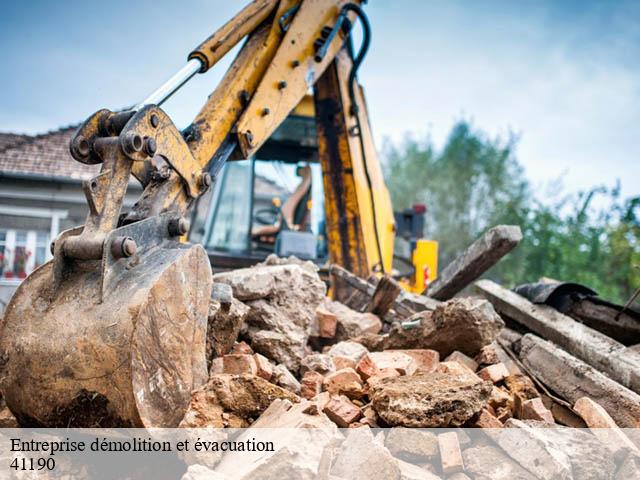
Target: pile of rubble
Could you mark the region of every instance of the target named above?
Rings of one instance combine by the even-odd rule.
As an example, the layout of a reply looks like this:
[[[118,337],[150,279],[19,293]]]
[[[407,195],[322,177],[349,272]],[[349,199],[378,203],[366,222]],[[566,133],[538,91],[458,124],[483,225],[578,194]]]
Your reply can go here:
[[[453,427],[478,427],[490,432],[509,427],[525,432],[532,428],[556,426],[607,428],[600,438],[622,458],[637,462],[637,448],[617,426],[613,416],[624,426],[632,424],[633,410],[618,412],[607,409],[601,398],[591,399],[585,392],[571,403],[548,389],[536,376],[532,377],[514,349],[526,360],[543,340],[505,328],[505,322],[486,298],[466,297],[437,301],[397,291],[393,301],[380,302],[381,282],[371,284],[333,267],[334,280],[341,277],[349,287],[346,303],[361,308],[356,309],[326,297],[326,287],[313,264],[271,257],[263,265],[214,275],[215,286],[209,321],[212,336],[209,340],[210,375],[208,383],[196,391],[180,427],[245,427],[276,428],[301,426],[363,429],[370,432],[352,438],[348,436],[340,448],[355,448],[362,457],[356,466],[352,449],[348,460],[333,457],[331,475],[346,478],[436,478],[440,475],[463,480],[467,472],[474,478],[531,478],[537,467],[522,468],[523,462],[505,451],[522,449],[513,438],[496,436],[493,442],[470,443],[462,431],[437,434],[400,428],[385,431],[379,439],[371,429],[393,427],[432,428]],[[594,461],[605,462],[610,472],[616,472],[611,460],[600,446]],[[599,438],[597,429],[595,435],[579,432],[581,446]],[[557,433],[551,431],[542,441],[552,452]],[[407,455],[424,459],[419,469],[404,460]],[[193,467],[186,478],[198,478],[197,467]],[[564,438],[563,445],[576,444]],[[224,472],[224,461],[216,471]]]
[[[526,374],[523,363],[511,351],[516,342],[523,357],[528,360],[543,341],[531,335],[522,336],[509,329],[489,301],[475,297],[454,298],[443,302],[433,300],[420,304],[409,294],[400,292],[380,311],[379,288],[370,283],[369,306],[357,310],[327,297],[327,290],[313,263],[270,257],[264,264],[214,275],[214,292],[210,310],[208,348],[209,382],[193,393],[191,405],[181,425],[191,427],[245,427],[251,425],[273,400],[309,401],[339,427],[475,427],[500,428],[511,418],[584,427],[596,417],[617,417],[622,426],[637,426],[633,419],[633,408],[623,413],[601,408],[596,402],[582,399],[583,415],[569,402],[559,398]],[[334,276],[348,278],[348,283],[361,281],[343,270],[333,268]],[[352,289],[349,304],[363,289]]]

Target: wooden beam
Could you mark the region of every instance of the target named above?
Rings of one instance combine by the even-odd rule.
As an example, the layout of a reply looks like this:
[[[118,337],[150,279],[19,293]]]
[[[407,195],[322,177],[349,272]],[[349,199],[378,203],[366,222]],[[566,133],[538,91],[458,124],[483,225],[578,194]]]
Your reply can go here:
[[[581,360],[571,355],[555,345],[532,334],[527,334],[522,339],[521,348],[519,356],[524,365],[541,381],[558,394],[573,404],[579,399],[586,396],[599,403],[616,422],[620,427],[631,428],[640,428],[640,396],[609,378]]]
[[[488,280],[482,280],[475,283],[476,289],[491,302],[497,311],[523,325],[533,332],[554,343],[607,375],[614,380],[636,392],[640,393],[640,354],[627,348],[622,344],[601,333],[582,324],[548,306],[533,304],[523,297]]]
[[[376,286],[353,274],[340,266],[333,264],[330,268],[329,272],[333,279],[335,289],[334,298],[344,304],[355,310],[360,311],[366,308],[370,304],[376,290]],[[418,312],[426,310],[434,310],[440,302],[436,300],[423,296],[410,293],[402,290],[393,302],[392,310],[387,313],[395,313],[396,320],[406,319]]]
[[[433,283],[429,285],[425,293],[429,297],[441,300],[446,300],[451,298],[480,276],[499,261],[505,255],[515,248],[522,239],[522,234],[519,226],[500,225],[492,228],[472,244],[458,257],[445,268],[441,272]]]
[[[640,319],[634,311],[622,311],[618,308],[597,299],[584,298],[577,300],[572,299],[563,311],[564,313],[605,334],[627,345],[640,342]]]
[[[393,307],[396,299],[402,291],[401,286],[394,279],[387,275],[385,275],[378,281],[374,292],[367,308],[367,312],[373,313],[383,318]]]

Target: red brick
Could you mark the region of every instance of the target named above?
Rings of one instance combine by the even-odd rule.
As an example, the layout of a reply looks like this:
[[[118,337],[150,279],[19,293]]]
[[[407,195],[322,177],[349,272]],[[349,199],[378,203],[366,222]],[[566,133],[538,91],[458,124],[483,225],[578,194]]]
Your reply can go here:
[[[337,316],[325,308],[319,306],[316,310],[315,315],[318,331],[318,336],[324,338],[331,338],[335,337],[336,333],[337,321]]]
[[[474,372],[478,369],[478,363],[474,360],[463,353],[458,351],[455,351],[449,355],[445,360],[447,362],[454,361],[461,364],[465,366]]]
[[[360,409],[344,397],[332,397],[326,405],[324,406],[323,411],[338,427],[345,428],[357,420],[363,415]]]
[[[540,398],[534,398],[522,402],[522,419],[538,420],[553,424],[555,423],[552,413],[547,409]]]
[[[500,362],[500,360],[496,350],[493,345],[490,344],[483,347],[478,354],[474,359],[477,364],[482,365],[490,365],[495,364]]]
[[[300,383],[301,385],[301,394],[303,398],[309,399],[313,398],[321,392],[324,376],[316,371],[307,371],[303,376]]]
[[[441,461],[441,467],[442,471],[445,475],[449,475],[455,473],[464,471],[464,466],[459,443],[456,432],[448,432],[437,435]]]
[[[368,354],[365,354],[360,360],[356,366],[356,370],[363,380],[366,380],[371,377],[379,373],[380,371],[373,362]]]
[[[638,452],[638,448],[628,438],[602,406],[587,397],[582,397],[575,402],[574,411],[579,414],[596,437],[604,444],[613,451],[616,452],[620,450],[627,449]]]
[[[435,371],[439,362],[439,354],[437,351],[428,349],[404,349],[402,350],[388,350],[388,352],[399,352],[407,355],[414,359],[417,365],[417,371],[425,373],[430,373]]]
[[[231,354],[223,356],[224,373],[231,374],[250,374],[257,375],[258,369],[255,360],[252,355],[242,354]]]
[[[223,357],[218,357],[213,359],[211,365],[209,369],[209,375],[220,374],[224,373],[224,364]]]
[[[473,424],[475,427],[484,428],[502,428],[502,424],[487,408],[483,408],[479,413]]]
[[[410,356],[405,353],[397,351],[385,351],[381,352],[373,352],[368,354],[376,367],[380,370],[387,368],[394,368],[402,375],[412,375],[418,368],[417,362]]]
[[[267,380],[270,380],[273,374],[273,367],[267,358],[262,355],[258,353],[254,353],[253,357],[257,367],[257,375]]]
[[[477,372],[477,373],[482,379],[490,381],[495,384],[503,380],[511,374],[503,363],[495,363],[497,364],[490,365],[484,368]]]
[[[438,364],[437,371],[453,376],[469,378],[472,378],[478,381],[481,381],[477,374],[471,371],[471,370],[459,363],[454,361],[446,361]]]
[[[343,394],[351,398],[356,398],[361,397],[364,393],[362,381],[361,379],[355,370],[351,368],[345,368],[329,374],[324,379],[323,384],[323,388],[332,394]]]
[[[348,357],[340,356],[334,356],[332,359],[334,366],[336,370],[340,370],[345,368],[349,368],[356,369],[356,362],[352,359]]]

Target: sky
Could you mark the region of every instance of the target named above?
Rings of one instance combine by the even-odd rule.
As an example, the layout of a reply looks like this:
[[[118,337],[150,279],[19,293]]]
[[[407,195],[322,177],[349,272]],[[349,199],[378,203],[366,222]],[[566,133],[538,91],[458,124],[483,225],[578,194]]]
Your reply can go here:
[[[539,0],[526,2],[504,0],[462,1],[372,0],[365,5],[373,30],[372,46],[358,76],[366,91],[373,131],[379,148],[387,141],[400,142],[406,134],[430,139],[441,147],[455,122],[464,118],[491,137],[518,134],[517,156],[539,192],[559,178],[568,191],[584,190],[600,184],[611,186],[620,180],[624,196],[640,195],[640,1]],[[139,102],[183,65],[189,52],[244,5],[244,1],[199,0],[163,1],[112,0],[108,2],[35,0],[5,3],[0,21],[3,73],[0,77],[0,132],[39,133],[80,122],[99,108],[119,109]],[[231,54],[206,74],[198,76],[163,106],[181,129],[188,124],[220,79],[231,59]]]

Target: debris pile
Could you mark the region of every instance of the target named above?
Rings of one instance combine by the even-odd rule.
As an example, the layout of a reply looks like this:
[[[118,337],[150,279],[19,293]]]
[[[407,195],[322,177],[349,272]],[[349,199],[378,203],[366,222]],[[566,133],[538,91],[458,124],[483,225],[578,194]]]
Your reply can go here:
[[[273,401],[310,402],[315,410],[339,427],[467,427],[502,428],[510,419],[529,420],[569,426],[593,426],[593,415],[572,406],[576,402],[596,401],[598,421],[607,425],[636,426],[640,404],[630,391],[597,371],[582,371],[579,390],[564,373],[558,377],[569,386],[548,388],[548,377],[554,377],[554,345],[530,334],[522,336],[504,325],[517,315],[490,297],[462,297],[440,300],[403,292],[390,277],[365,282],[336,265],[332,267],[334,295],[344,302],[331,299],[315,265],[294,258],[282,259],[273,256],[254,267],[215,274],[208,333],[209,382],[196,391],[181,426],[204,427],[232,427],[253,425]],[[607,398],[615,382],[620,394],[613,400]],[[487,281],[480,281],[477,288],[487,290]],[[629,407],[621,410],[613,408],[613,403]],[[562,362],[562,369],[570,368],[572,363]],[[537,364],[544,370],[535,375]],[[631,383],[634,374],[627,374]]]

